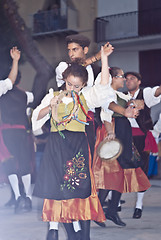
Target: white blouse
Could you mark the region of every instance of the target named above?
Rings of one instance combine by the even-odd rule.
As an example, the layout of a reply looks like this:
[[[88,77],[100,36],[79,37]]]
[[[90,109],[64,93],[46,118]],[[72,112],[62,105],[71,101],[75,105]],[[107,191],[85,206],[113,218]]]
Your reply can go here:
[[[0,96],[1,96],[7,92],[7,91],[12,89],[13,85],[10,79],[8,78],[4,80],[0,80]]]
[[[104,85],[98,84],[91,87],[84,87],[81,91],[86,101],[88,108],[90,109],[102,106],[107,102],[107,99],[109,99],[109,102],[113,102],[115,97],[108,85]],[[37,120],[39,113],[42,109],[48,106],[49,106],[51,100],[54,96],[54,90],[52,89],[50,89],[48,94],[43,98],[40,105],[33,111],[32,118],[32,125],[33,131],[35,131],[41,128],[50,117],[49,113],[46,115],[41,119]],[[66,99],[68,99],[67,102],[65,98],[63,98],[63,102],[67,104],[69,103],[69,98]]]
[[[154,137],[157,138],[158,138],[161,133],[161,114],[160,112],[159,118],[157,122],[154,126],[152,132]]]

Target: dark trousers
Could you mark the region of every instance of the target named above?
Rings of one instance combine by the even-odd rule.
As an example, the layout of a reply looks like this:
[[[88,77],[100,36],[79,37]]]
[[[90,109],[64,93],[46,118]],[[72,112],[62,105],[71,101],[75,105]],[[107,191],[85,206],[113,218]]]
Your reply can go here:
[[[138,151],[141,157],[141,167],[144,172],[147,176],[148,173],[149,163],[149,153],[144,151],[145,143],[145,137],[147,136],[133,136],[133,140],[134,144]]]
[[[90,220],[85,220],[87,221],[80,220],[79,223],[80,221],[81,229],[81,239],[84,240],[90,240]],[[63,223],[64,226],[68,236],[68,240],[76,240],[76,234],[73,227],[73,223]]]
[[[122,193],[118,192],[119,191],[112,190],[112,198],[108,207],[108,213],[112,215],[115,215],[117,212],[118,205],[121,197]],[[99,192],[98,196],[101,204],[103,208],[103,204],[110,190],[102,189],[100,189]]]

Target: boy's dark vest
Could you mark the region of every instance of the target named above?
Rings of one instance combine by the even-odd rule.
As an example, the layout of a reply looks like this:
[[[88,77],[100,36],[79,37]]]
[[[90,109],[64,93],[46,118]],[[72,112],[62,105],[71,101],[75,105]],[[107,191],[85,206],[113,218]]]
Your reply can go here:
[[[92,70],[93,70],[94,78],[94,83],[96,79],[101,70],[101,69],[98,65],[94,63],[95,64],[91,64]]]
[[[141,130],[146,134],[148,131],[153,129],[153,124],[150,113],[150,108],[148,108],[148,107],[145,103],[144,101],[144,109],[140,110],[139,115],[136,119],[137,122]],[[140,89],[139,93],[136,99],[144,100],[143,95],[143,89]]]

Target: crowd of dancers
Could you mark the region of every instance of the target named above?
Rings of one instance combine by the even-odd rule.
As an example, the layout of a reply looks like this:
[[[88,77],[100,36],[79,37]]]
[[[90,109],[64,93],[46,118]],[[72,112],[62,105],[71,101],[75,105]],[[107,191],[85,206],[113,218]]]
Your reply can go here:
[[[69,62],[60,62],[56,69],[57,90],[51,89],[41,101],[40,105],[33,109],[32,114],[28,116],[28,104],[34,101],[33,93],[23,91],[18,85],[22,74],[17,70],[21,52],[15,47],[11,49],[10,54],[13,60],[12,67],[7,79],[0,81],[0,142],[1,150],[0,155],[1,167],[8,178],[9,183],[11,187],[12,197],[6,206],[14,205],[15,214],[32,211],[32,195],[44,199],[42,214],[43,221],[48,222],[49,226],[46,240],[59,240],[59,223],[63,223],[65,229],[67,233],[68,240],[90,240],[90,221],[92,220],[101,227],[106,227],[105,219],[112,220],[116,224],[125,228],[126,224],[119,216],[121,197],[122,193],[137,192],[137,198],[132,218],[140,219],[142,215],[144,193],[151,186],[147,176],[148,170],[149,152],[158,153],[156,140],[161,132],[161,112],[157,123],[154,125],[151,118],[150,108],[161,101],[161,86],[149,87],[140,89],[142,78],[139,73],[130,71],[125,73],[118,67],[109,67],[108,59],[114,50],[113,46],[107,42],[96,55],[87,58],[90,42],[88,38],[79,34],[66,36],[66,40]],[[98,149],[102,141],[110,142],[118,138],[123,150],[115,159],[109,160],[102,159],[98,153]],[[48,136],[42,141],[45,146],[40,157],[40,164],[35,164],[35,152],[36,138],[44,134],[44,128]],[[33,193],[31,191],[31,177],[36,167],[36,178]],[[126,84],[127,92],[118,91]],[[95,63],[101,59],[101,68]],[[152,132],[155,131],[155,139]]]

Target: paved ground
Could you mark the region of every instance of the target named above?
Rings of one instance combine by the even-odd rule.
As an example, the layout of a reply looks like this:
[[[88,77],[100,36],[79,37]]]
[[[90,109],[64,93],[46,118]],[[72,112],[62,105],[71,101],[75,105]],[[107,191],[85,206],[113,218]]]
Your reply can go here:
[[[161,180],[151,180],[152,187],[147,191],[144,200],[144,208],[143,215],[141,219],[132,219],[133,210],[135,202],[135,193],[125,194],[121,197],[126,201],[122,206],[122,211],[120,215],[123,221],[127,223],[127,226],[122,228],[109,221],[106,221],[107,228],[101,228],[93,222],[91,224],[91,240],[130,240],[156,240],[161,238]],[[42,203],[39,199],[33,198],[33,211],[30,213],[15,215],[13,207],[8,209],[4,207],[4,203],[9,199],[10,193],[8,185],[7,185],[0,188],[0,240],[46,240],[47,224],[41,221],[41,211]],[[59,240],[66,240],[65,232],[60,224]]]

